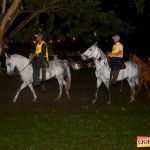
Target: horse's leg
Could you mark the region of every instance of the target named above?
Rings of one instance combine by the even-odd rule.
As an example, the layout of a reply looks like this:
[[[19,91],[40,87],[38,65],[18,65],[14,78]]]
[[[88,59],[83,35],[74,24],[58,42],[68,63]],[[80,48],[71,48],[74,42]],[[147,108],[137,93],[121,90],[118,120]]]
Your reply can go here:
[[[108,100],[107,104],[111,104],[111,97],[109,85],[109,82],[104,82],[104,84],[108,91],[109,100]]]
[[[69,90],[67,86],[67,82],[63,79],[63,85],[64,85],[66,90],[66,94],[69,101],[70,97]]]
[[[42,92],[44,92],[45,91],[45,87],[43,82],[42,82],[40,87],[41,87]]]
[[[30,89],[32,93],[34,98],[33,101],[34,102],[36,102],[37,98],[37,94],[36,96],[32,83],[31,83],[29,84],[28,85],[28,86]]]
[[[135,80],[135,83],[137,87],[137,91],[136,94],[138,94],[139,90],[140,92],[141,84],[139,79],[138,76]]]
[[[94,101],[93,99],[92,103],[96,103],[96,102],[98,95],[98,90],[102,82],[100,79],[97,79],[97,85],[95,95]]]
[[[148,82],[143,82],[144,87],[146,91],[148,98],[150,98],[150,92],[149,91]]]
[[[24,82],[23,82],[19,89],[18,89],[16,94],[13,100],[14,103],[16,103],[20,92],[22,91],[20,90],[22,90],[28,85]]]
[[[133,79],[128,79],[129,86],[131,87],[131,92],[130,101],[128,102],[133,103],[131,102],[135,101],[135,83],[131,80]]]
[[[54,100],[56,101],[60,99],[62,94],[63,83],[63,79],[61,78],[57,78],[59,85],[59,92],[58,97]]]

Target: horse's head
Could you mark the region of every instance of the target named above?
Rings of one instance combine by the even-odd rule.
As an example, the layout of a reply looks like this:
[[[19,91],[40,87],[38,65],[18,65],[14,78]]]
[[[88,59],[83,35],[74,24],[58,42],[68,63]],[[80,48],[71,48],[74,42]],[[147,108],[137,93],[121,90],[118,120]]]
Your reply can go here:
[[[7,74],[10,75],[12,75],[14,72],[16,65],[15,66],[15,61],[11,56],[6,53],[5,52],[6,62]]]
[[[94,44],[84,52],[81,56],[82,59],[85,60],[93,58],[94,59],[98,59],[103,57],[103,53],[101,49],[100,51],[100,47],[99,49],[96,42],[95,44]]]

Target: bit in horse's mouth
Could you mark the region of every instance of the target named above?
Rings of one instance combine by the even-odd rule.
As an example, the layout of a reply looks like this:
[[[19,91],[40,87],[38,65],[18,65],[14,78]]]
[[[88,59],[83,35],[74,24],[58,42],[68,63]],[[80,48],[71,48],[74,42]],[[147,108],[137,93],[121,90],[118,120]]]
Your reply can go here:
[[[81,57],[83,60],[87,60],[87,56],[85,55],[81,55]]]

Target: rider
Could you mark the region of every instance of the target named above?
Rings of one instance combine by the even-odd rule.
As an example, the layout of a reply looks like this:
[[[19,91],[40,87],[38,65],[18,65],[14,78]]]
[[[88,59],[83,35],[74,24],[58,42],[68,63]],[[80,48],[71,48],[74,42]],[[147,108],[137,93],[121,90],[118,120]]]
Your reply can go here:
[[[40,68],[42,68],[42,80],[45,81],[46,75],[46,69],[48,62],[47,64],[48,60],[48,52],[47,45],[43,40],[43,35],[41,33],[37,33],[39,34],[35,35],[37,43],[35,53],[34,52],[32,61],[33,71],[33,84],[35,85],[39,85],[40,83],[40,78],[39,80],[40,74]]]
[[[108,54],[110,55],[107,56],[111,57],[110,63],[111,71],[110,76],[110,80],[112,83],[116,83],[117,77],[118,79],[119,70],[124,69],[125,69],[125,66],[122,60],[123,56],[123,46],[120,42],[120,36],[118,35],[114,35],[112,38],[114,42],[114,44],[112,48],[112,52]]]

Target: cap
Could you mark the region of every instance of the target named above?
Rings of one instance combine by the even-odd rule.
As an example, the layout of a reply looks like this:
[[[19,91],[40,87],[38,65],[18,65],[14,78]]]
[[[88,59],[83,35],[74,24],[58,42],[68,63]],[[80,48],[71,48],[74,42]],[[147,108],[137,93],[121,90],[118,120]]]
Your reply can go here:
[[[35,37],[39,36],[42,40],[43,36],[43,34],[41,33],[37,33],[39,34],[35,34]]]
[[[120,39],[120,36],[119,35],[115,35],[111,38],[114,39]]]

